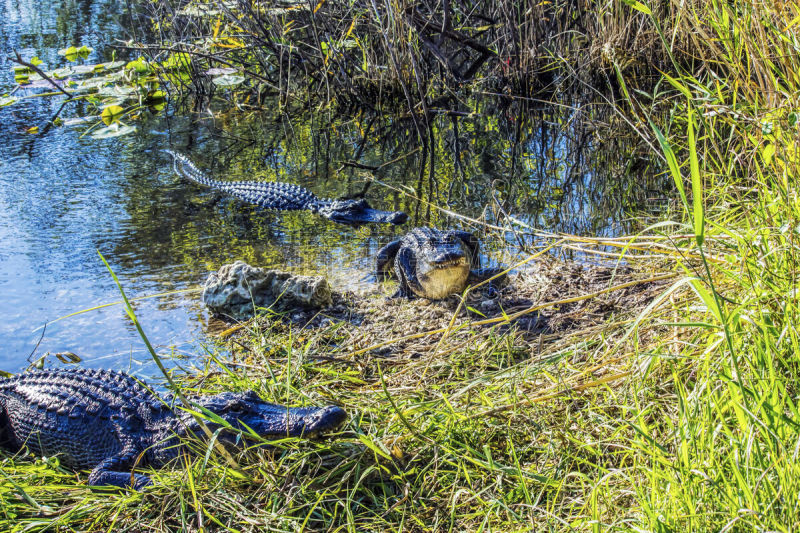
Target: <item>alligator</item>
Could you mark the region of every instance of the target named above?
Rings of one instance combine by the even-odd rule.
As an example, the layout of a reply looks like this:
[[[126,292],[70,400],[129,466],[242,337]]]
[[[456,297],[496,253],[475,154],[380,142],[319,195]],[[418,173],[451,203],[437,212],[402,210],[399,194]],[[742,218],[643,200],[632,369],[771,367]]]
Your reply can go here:
[[[88,479],[89,485],[110,485],[140,489],[152,483],[147,476],[131,472],[136,465],[163,466],[189,449],[187,437],[202,434],[198,413],[207,413],[203,422],[211,432],[219,430],[218,441],[232,446],[253,433],[264,439],[292,437],[314,437],[338,427],[347,417],[340,407],[305,408],[289,407],[265,402],[253,391],[239,393],[229,392],[203,397],[192,397],[189,401],[196,413],[177,406],[173,396],[160,397],[144,383],[122,372],[88,369],[57,369],[26,372],[10,378],[0,379],[0,446],[15,452],[25,447],[37,455],[58,457],[62,465],[75,470],[92,469]]]
[[[470,232],[454,230],[441,230],[422,227],[414,229],[403,237],[384,246],[377,252],[377,272],[379,277],[384,278],[394,274],[400,284],[398,290],[392,297],[401,297],[412,298],[416,296],[433,300],[442,299],[452,294],[460,293],[470,284],[476,284],[498,275],[492,282],[491,289],[493,290],[507,282],[507,276],[501,274],[505,269],[496,267],[492,268],[480,268],[479,240]]]
[[[389,223],[397,225],[405,223],[409,215],[399,211],[392,212],[372,209],[365,199],[321,199],[305,188],[292,184],[277,182],[231,181],[216,180],[207,176],[201,171],[185,156],[170,150],[164,150],[173,157],[173,167],[176,173],[198,184],[227,193],[247,202],[269,209],[282,211],[295,210],[309,210],[334,222],[356,226],[368,223]]]

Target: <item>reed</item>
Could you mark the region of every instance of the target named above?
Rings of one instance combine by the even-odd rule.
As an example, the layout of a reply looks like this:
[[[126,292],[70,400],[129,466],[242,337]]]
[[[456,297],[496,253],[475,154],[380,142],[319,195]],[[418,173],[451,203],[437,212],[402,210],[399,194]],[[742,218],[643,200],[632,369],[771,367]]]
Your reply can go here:
[[[584,278],[569,286],[553,281],[565,265],[538,260],[539,273],[524,269],[516,284],[531,300],[518,319],[541,313],[560,329],[533,334],[499,314],[496,320],[464,312],[436,315],[438,307],[364,301],[374,320],[359,328],[336,323],[324,328],[301,328],[267,316],[251,323],[226,340],[233,356],[226,360],[211,346],[209,364],[177,380],[188,393],[253,388],[270,401],[294,403],[338,402],[352,415],[345,429],[333,439],[310,443],[289,439],[239,453],[236,472],[212,449],[152,475],[154,486],[140,494],[89,489],[52,459],[0,456],[0,529],[89,531],[122,529],[237,531],[792,531],[800,527],[800,431],[797,377],[799,368],[800,206],[797,141],[800,86],[800,7],[799,3],[702,0],[652,3],[628,0],[622,3],[575,2],[580,14],[628,39],[648,39],[646,67],[639,68],[614,47],[604,47],[609,82],[619,90],[614,110],[638,134],[674,184],[675,214],[637,234],[611,239],[537,233],[542,245],[580,251],[611,263],[604,277]],[[285,89],[288,70],[316,78],[314,89],[334,92],[349,55],[396,71],[401,97],[415,102],[425,79],[418,76],[426,46],[412,31],[401,3],[337,3],[352,10],[342,20],[323,16],[333,3],[302,7],[308,24],[292,30],[288,8],[261,14],[284,21],[284,40],[264,38],[263,48],[251,60]],[[512,29],[474,30],[515,32],[520,41],[548,21],[527,19],[556,5],[486,2],[509,20],[525,21]],[[359,40],[356,46],[306,47],[291,41],[293,31]],[[470,3],[439,2],[437,14],[451,5],[451,27],[467,32],[455,12]],[[656,66],[661,72],[655,83],[641,84],[641,75]],[[569,56],[552,54],[551,62],[576,69]],[[670,274],[670,278],[648,286],[627,283]],[[378,53],[385,32],[395,59]],[[374,44],[361,35],[362,24],[374,26]]]

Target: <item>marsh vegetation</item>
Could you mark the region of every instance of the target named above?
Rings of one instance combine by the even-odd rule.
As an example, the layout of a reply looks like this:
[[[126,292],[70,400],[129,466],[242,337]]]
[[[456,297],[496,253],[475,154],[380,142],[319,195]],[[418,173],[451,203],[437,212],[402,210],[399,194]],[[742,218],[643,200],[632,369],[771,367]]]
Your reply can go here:
[[[227,134],[240,119],[311,112],[328,129],[350,132],[349,149],[313,169],[345,193],[369,183],[413,214],[415,224],[464,225],[496,245],[489,253],[515,266],[516,301],[487,314],[473,298],[430,304],[384,301],[377,295],[352,301],[371,319],[359,323],[322,317],[310,326],[268,314],[221,336],[179,381],[187,391],[255,390],[269,400],[296,405],[337,402],[351,415],[347,425],[334,439],[311,443],[290,439],[244,451],[238,472],[211,452],[151,474],[156,485],[140,494],[88,489],[53,459],[2,456],[0,519],[8,530],[64,529],[411,531],[794,531],[800,524],[800,415],[798,411],[800,210],[797,139],[800,85],[800,5],[796,2],[694,1],[415,2],[218,2],[177,4],[158,0],[143,3],[132,48],[151,64],[180,57],[185,77],[158,82],[170,99],[211,113]],[[293,171],[271,148],[303,134],[286,127],[271,145],[244,134],[203,143],[219,164],[242,174],[261,163],[275,175]],[[582,212],[580,187],[601,181],[591,194],[614,207],[578,227],[559,224]],[[542,175],[560,180],[544,201],[533,193]],[[585,168],[586,146],[608,164]],[[328,154],[325,134],[304,145]]]

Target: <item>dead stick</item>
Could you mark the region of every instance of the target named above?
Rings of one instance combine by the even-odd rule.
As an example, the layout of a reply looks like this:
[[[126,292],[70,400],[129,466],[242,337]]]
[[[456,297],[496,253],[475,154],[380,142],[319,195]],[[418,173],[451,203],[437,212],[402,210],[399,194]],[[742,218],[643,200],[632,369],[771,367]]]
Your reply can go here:
[[[67,97],[71,98],[74,96],[57,83],[51,78],[43,71],[36,66],[31,63],[23,61],[18,51],[15,50],[16,59],[11,60],[34,71],[38,74],[55,88],[66,95]]]

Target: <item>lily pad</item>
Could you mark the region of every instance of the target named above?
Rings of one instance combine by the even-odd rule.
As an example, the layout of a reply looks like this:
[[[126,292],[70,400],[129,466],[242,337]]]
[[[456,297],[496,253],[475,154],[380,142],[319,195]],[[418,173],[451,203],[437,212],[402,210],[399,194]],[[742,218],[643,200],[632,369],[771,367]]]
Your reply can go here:
[[[102,80],[102,83],[88,84],[85,86],[89,87],[93,86],[98,88],[97,95],[124,99],[134,95],[139,91],[134,87],[118,85],[106,85],[107,80]]]
[[[67,77],[73,74],[74,71],[69,66],[55,69],[48,74],[55,79],[59,79]]]
[[[72,67],[74,75],[84,75],[93,73],[96,65],[76,65]]]
[[[123,67],[126,63],[123,61],[111,61],[113,62],[100,63],[95,66],[102,67],[107,70],[114,70]]]
[[[92,133],[91,136],[96,139],[105,139],[118,137],[132,133],[136,131],[136,127],[129,125],[121,125],[116,122],[106,127]]]
[[[166,95],[163,91],[159,90],[154,90],[148,92],[144,100],[149,104],[153,105],[165,101]]]
[[[241,84],[245,81],[245,77],[241,75],[231,74],[226,74],[212,79],[212,82],[216,85],[223,88],[232,88],[237,86]]]
[[[79,58],[86,59],[93,50],[92,48],[84,45],[79,48],[74,46],[69,47],[64,49],[58,50],[57,54],[64,56],[68,61],[73,62]]]
[[[27,89],[42,88],[54,88],[51,82],[47,80],[42,79],[38,79],[34,80],[29,78],[29,83],[25,84]]]
[[[210,76],[215,76],[231,74],[236,73],[237,69],[233,68],[223,67],[217,67],[213,68],[210,68],[204,73]]]
[[[94,122],[99,118],[96,116],[87,116],[85,117],[80,117],[68,118],[63,120],[63,126],[73,126],[90,122]]]
[[[101,119],[106,125],[110,125],[118,121],[122,117],[124,113],[124,109],[120,106],[116,105],[109,105],[103,109],[101,115]]]
[[[141,57],[137,59],[129,62],[125,65],[125,69],[127,70],[136,72],[138,74],[143,74],[148,72],[149,68],[145,60]]]

